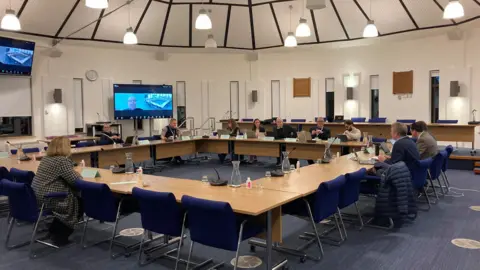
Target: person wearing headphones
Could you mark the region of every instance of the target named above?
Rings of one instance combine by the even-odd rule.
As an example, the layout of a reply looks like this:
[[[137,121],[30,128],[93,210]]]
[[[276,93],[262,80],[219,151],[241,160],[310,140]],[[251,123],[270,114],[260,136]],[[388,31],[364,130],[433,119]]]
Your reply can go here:
[[[179,137],[179,133],[177,127],[177,121],[175,118],[171,118],[168,125],[163,128],[161,133],[161,137],[163,141],[173,141]],[[178,164],[184,164],[184,160],[179,156],[175,156],[174,159]]]

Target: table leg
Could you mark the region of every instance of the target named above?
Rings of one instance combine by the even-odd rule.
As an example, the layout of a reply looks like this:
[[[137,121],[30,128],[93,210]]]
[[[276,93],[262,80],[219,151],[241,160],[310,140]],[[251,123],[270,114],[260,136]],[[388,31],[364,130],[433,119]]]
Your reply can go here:
[[[268,270],[272,269],[272,244],[273,246],[272,239],[272,213],[270,209],[267,213],[267,229],[266,248],[266,267]]]

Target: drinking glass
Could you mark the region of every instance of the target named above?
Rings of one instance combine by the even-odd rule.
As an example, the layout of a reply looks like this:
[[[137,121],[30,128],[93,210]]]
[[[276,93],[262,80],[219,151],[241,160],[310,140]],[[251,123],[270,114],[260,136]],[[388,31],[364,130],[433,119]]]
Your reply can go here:
[[[202,176],[202,177],[201,181],[205,183],[206,183],[210,182],[208,181],[208,177],[209,176],[206,175]]]
[[[265,173],[265,177],[270,178],[271,176],[271,172],[270,171],[266,171]]]
[[[290,165],[290,171],[293,172],[295,171],[295,165],[291,164],[293,165]]]

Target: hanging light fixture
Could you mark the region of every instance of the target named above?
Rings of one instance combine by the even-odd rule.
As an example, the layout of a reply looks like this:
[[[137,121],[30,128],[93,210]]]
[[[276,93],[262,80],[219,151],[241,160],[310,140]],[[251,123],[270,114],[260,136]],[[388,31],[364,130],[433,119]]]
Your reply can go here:
[[[214,38],[213,34],[209,34],[208,37],[208,38],[205,43],[205,48],[217,48],[217,44]]]
[[[378,32],[377,28],[374,23],[374,20],[370,19],[367,22],[367,24],[364,29],[363,33],[363,37],[366,38],[376,37],[378,36]],[[370,18],[372,18],[371,4],[371,0],[370,1]]]
[[[307,20],[303,17],[305,17],[305,12],[304,14],[305,8],[305,0],[303,2],[302,12],[302,16],[299,21],[299,23],[296,29],[295,35],[298,37],[307,37],[311,36],[311,31],[308,24],[307,25]]]
[[[208,15],[206,10],[202,7],[199,11],[199,14],[197,18],[196,17],[195,27],[196,29],[201,30],[207,30],[212,29],[212,23]],[[203,2],[202,0],[202,4],[203,6]]]
[[[295,36],[291,29],[292,28],[291,23],[291,19],[292,9],[293,9],[292,5],[289,6],[290,12],[290,21],[289,19],[290,25],[290,30],[288,33],[286,38],[284,42],[284,46],[287,47],[296,47],[297,45],[297,41]]]
[[[108,8],[108,0],[86,0],[85,3],[86,6],[90,8],[97,9],[104,9]]]
[[[129,10],[128,14],[129,14],[128,18],[128,22],[129,26],[126,30],[126,32],[123,39],[123,43],[127,45],[133,45],[138,43],[138,40],[135,34],[130,22],[131,18],[130,19],[131,15],[130,4],[129,2]]]
[[[460,18],[464,16],[464,9],[461,3],[457,0],[450,0],[446,7],[445,8],[443,15],[443,19],[455,19]]]
[[[0,27],[5,30],[17,31],[21,30],[21,26],[20,22],[13,9],[11,9],[11,0],[10,1],[10,7],[6,9],[6,11],[4,16],[2,19]]]

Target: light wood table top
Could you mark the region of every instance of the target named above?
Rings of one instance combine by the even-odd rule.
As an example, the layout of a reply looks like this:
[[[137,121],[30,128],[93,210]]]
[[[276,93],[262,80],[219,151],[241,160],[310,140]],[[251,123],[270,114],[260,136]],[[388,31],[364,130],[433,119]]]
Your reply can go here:
[[[101,139],[99,137],[91,136],[76,136],[72,137],[68,137],[68,139],[72,142],[86,141],[93,140],[97,140]],[[54,139],[52,138],[47,138],[49,139],[44,139],[38,141],[49,143]]]

